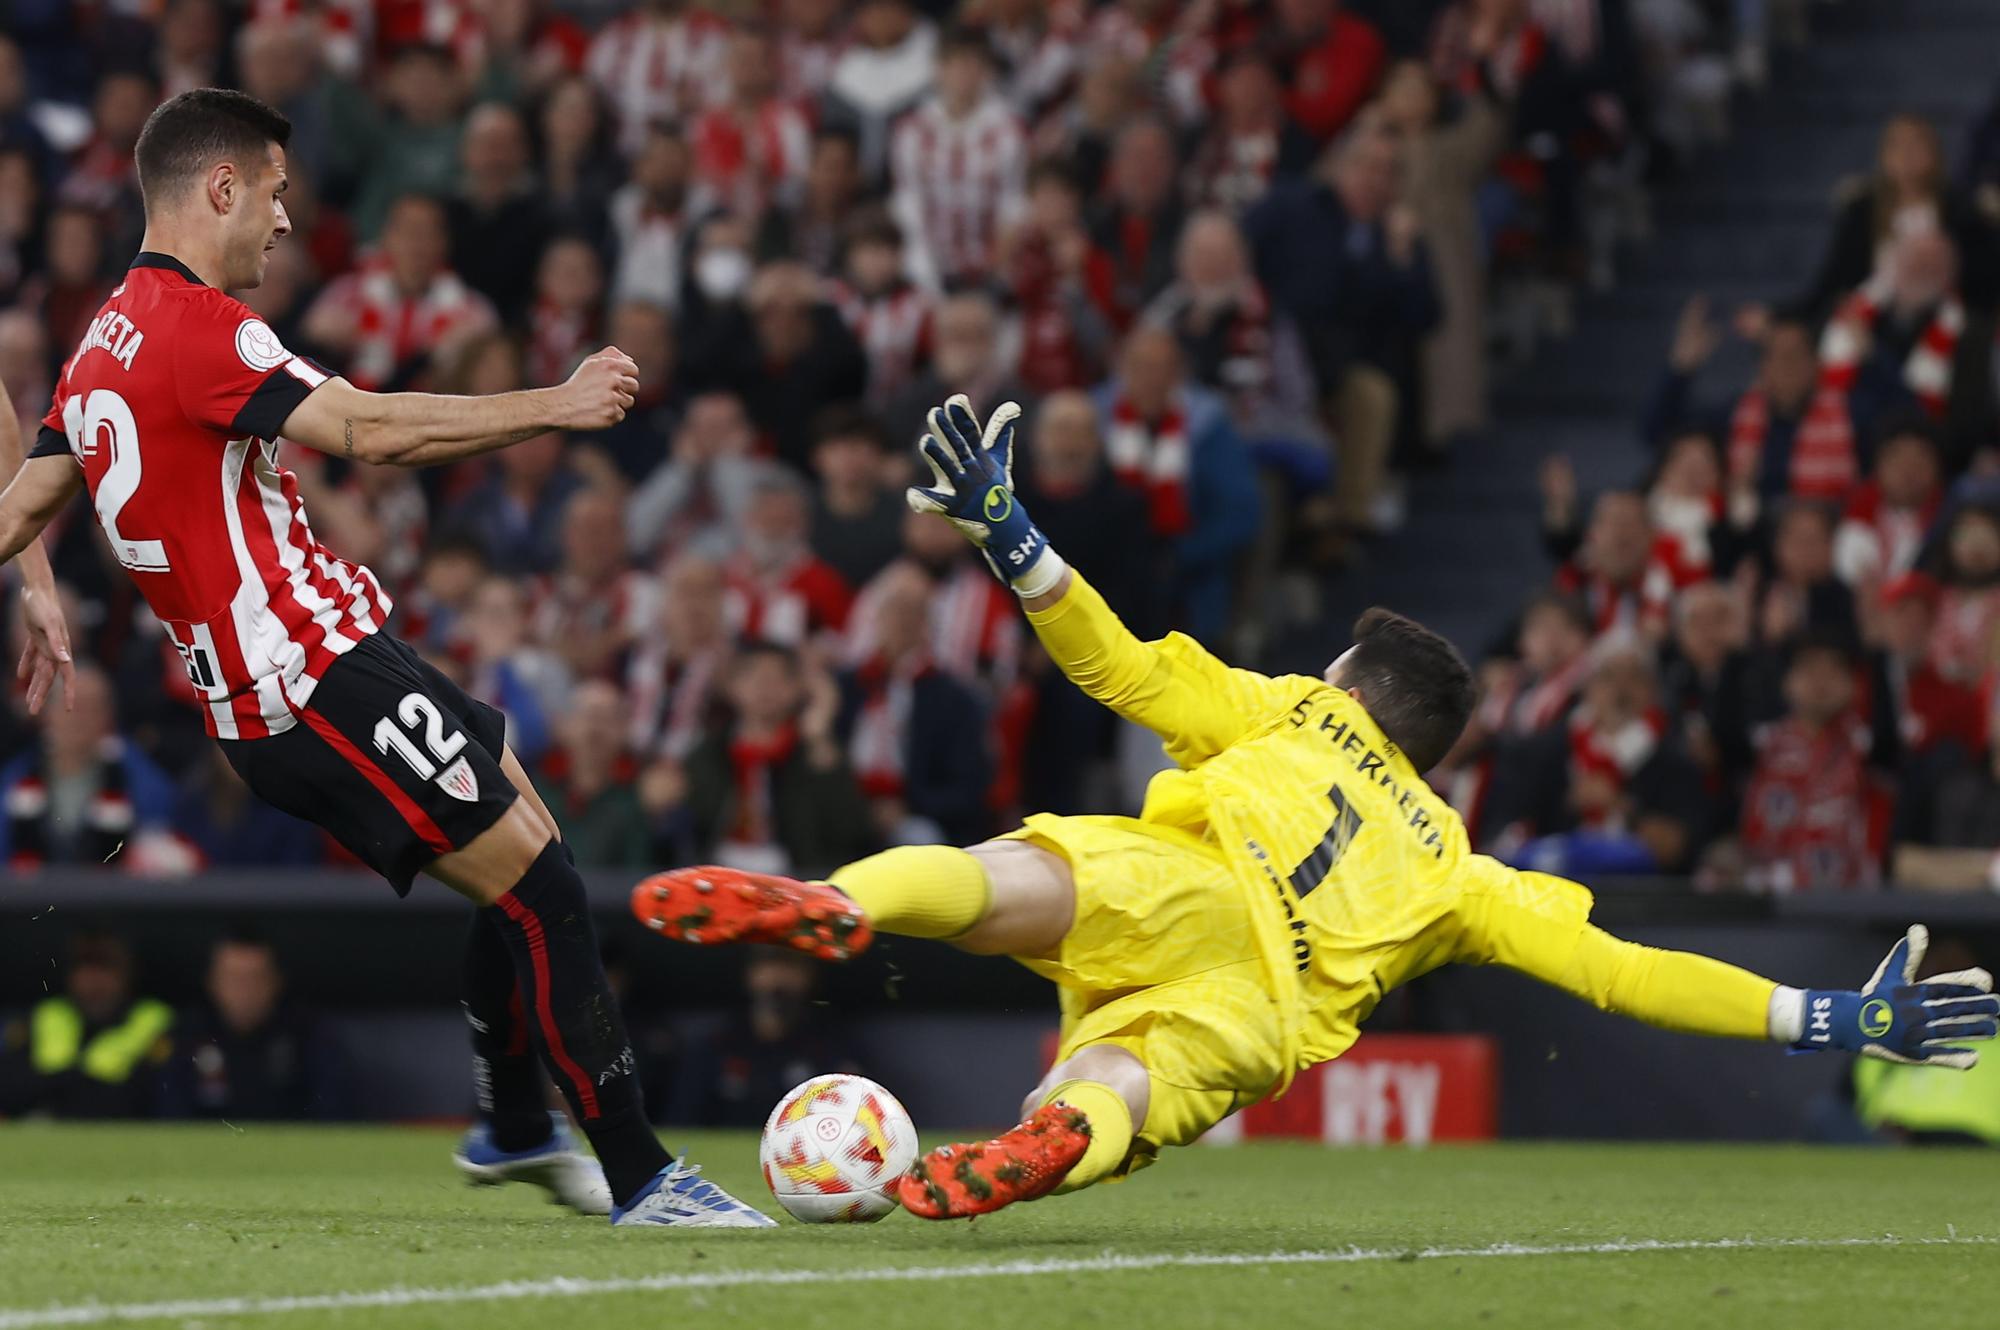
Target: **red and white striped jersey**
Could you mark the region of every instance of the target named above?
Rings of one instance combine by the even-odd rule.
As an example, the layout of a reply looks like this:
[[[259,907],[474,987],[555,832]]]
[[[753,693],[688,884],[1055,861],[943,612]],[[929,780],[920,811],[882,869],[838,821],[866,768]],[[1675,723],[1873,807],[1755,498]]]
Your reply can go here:
[[[69,453],[81,468],[107,542],[173,640],[199,695],[209,733],[221,739],[255,739],[290,729],[327,666],[385,623],[392,605],[370,571],[337,558],[315,541],[293,475],[276,462],[276,439],[289,415],[328,375],[290,352],[254,313],[168,256],[143,252],[91,324],[63,371],[33,455]]]
[[[693,158],[693,187],[689,205],[697,214],[718,208],[748,217],[759,216],[772,202],[791,203],[804,186],[812,145],[812,128],[808,116],[798,105],[776,98],[764,101],[748,114],[736,106],[717,107],[698,116],[688,136]]]
[[[868,360],[868,399],[878,407],[892,401],[915,376],[918,368],[928,358],[931,333],[932,298],[925,292],[904,282],[890,290],[869,296],[843,282],[835,282],[832,291],[834,305],[861,345]]]
[[[359,268],[334,280],[315,300],[315,304],[345,309],[355,340],[347,355],[347,379],[370,392],[384,387],[415,359],[431,356],[457,339],[494,326],[498,320],[490,303],[455,273],[444,269],[434,275],[420,294],[411,297],[402,290],[386,260],[377,254],[364,261]]]
[[[963,118],[953,118],[935,97],[899,121],[890,142],[895,216],[904,231],[912,272],[923,286],[943,286],[958,278],[981,278],[991,269],[999,227],[1019,213],[1023,204],[1028,145],[1024,124],[1003,99],[994,94]]]
[[[609,99],[617,116],[620,148],[629,155],[638,151],[651,124],[657,120],[689,117],[726,99],[729,87],[727,56],[730,28],[723,18],[698,10],[663,20],[642,12],[625,15],[606,25],[594,38],[586,58],[586,70]]]

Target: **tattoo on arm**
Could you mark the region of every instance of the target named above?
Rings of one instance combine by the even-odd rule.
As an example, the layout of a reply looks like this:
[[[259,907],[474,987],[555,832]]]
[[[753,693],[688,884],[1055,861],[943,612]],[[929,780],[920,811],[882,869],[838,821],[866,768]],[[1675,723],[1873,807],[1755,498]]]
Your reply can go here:
[[[344,418],[344,446],[346,458],[352,459],[355,454],[354,425],[352,418]]]

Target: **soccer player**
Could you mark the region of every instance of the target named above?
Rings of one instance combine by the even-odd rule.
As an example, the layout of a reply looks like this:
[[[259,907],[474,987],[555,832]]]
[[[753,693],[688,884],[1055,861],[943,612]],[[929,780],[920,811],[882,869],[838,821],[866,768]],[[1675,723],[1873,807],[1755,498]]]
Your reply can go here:
[[[476,1056],[480,1116],[455,1158],[474,1182],[532,1181],[574,1208],[628,1225],[769,1227],[771,1222],[667,1155],[646,1121],[631,1048],[601,966],[584,890],[554,821],[505,743],[502,714],[467,695],[383,629],[392,606],[368,569],[342,560],[313,539],[293,475],[278,462],[279,437],[359,463],[419,466],[474,456],[554,429],[601,430],[621,420],[638,387],[634,362],[613,348],[597,352],[561,386],[475,398],[366,392],[292,354],[265,323],[225,292],[259,285],[272,248],[291,231],[285,209],[287,120],[242,93],[203,88],[173,98],[151,113],[135,151],[147,222],[143,248],[68,360],[37,441],[0,499],[0,563],[26,553],[34,675],[68,667],[66,645],[43,605],[48,574],[35,537],[80,487],[88,488],[103,534],[178,648],[212,734],[249,787],[273,805],[322,826],[402,893],[425,871],[479,906],[464,962],[464,1002]],[[598,1158],[593,1164],[543,1105],[535,1058],[546,1064]]]
[[[912,506],[944,515],[972,539],[1020,597],[1047,652],[1083,691],[1161,736],[1177,766],[1153,779],[1140,818],[1030,816],[1022,830],[972,848],[900,847],[843,868],[824,885],[710,867],[660,874],[634,888],[634,912],[654,929],[688,942],[777,941],[838,960],[864,947],[875,931],[948,940],[970,953],[1009,955],[1060,985],[1062,1032],[1057,1065],[1027,1099],[1024,1124],[992,1141],[933,1150],[899,1184],[903,1205],[926,1218],[960,1217],[1130,1173],[1168,1146],[1187,1144],[1235,1110],[1286,1087],[1297,1069],[1340,1056],[1386,991],[1447,962],[1507,964],[1607,1009],[1675,1030],[1965,1068],[1977,1056],[1961,1042],[1995,1036],[2000,1007],[1987,972],[1971,969],[1916,982],[1927,934],[1914,927],[1861,991],[1799,991],[1703,956],[1639,947],[1592,926],[1586,888],[1470,853],[1461,821],[1421,780],[1457,739],[1474,701],[1470,673],[1450,644],[1408,619],[1377,609],[1360,618],[1353,645],[1318,678],[1232,670],[1183,634],[1142,643],[1051,548],[1014,496],[1009,465],[1018,406],[1002,405],[982,430],[962,395],[933,412],[922,448],[937,482],[910,492]]]

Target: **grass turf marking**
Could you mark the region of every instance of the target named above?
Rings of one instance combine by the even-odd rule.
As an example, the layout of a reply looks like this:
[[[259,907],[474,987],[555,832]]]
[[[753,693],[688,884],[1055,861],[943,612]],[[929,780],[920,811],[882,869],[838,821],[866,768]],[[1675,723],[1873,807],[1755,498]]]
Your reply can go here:
[[[2000,1245],[2000,1238],[1984,1236],[1909,1238],[1885,1236],[1814,1239],[1617,1240],[1597,1243],[1538,1245],[1503,1243],[1480,1247],[1401,1249],[1359,1248],[1255,1254],[1165,1253],[1019,1261],[856,1269],[755,1269],[603,1279],[553,1278],[458,1287],[382,1289],[280,1297],[240,1297],[115,1304],[84,1303],[0,1310],[0,1330],[23,1330],[164,1320],[475,1303],[542,1298],[575,1298],[627,1293],[835,1284],[918,1282],[1055,1274],[1110,1273],[1176,1268],[1308,1266],[1381,1262],[1782,1249],[1882,1248],[1904,1246]]]

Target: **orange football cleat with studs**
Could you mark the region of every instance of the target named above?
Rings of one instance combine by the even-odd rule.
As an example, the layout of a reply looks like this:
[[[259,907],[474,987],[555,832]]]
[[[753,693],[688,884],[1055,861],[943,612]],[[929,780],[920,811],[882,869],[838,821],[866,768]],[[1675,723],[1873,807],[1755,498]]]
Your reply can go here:
[[[898,1182],[898,1198],[908,1212],[927,1219],[968,1218],[1045,1196],[1058,1187],[1083,1157],[1092,1137],[1086,1115],[1061,1103],[1041,1107],[1019,1126],[989,1141],[944,1146],[921,1157]]]
[[[874,933],[858,905],[831,885],[714,866],[698,866],[651,875],[635,886],[631,898],[632,913],[647,927],[668,937],[696,944],[761,943],[794,948],[828,961],[844,961],[866,949]]]

